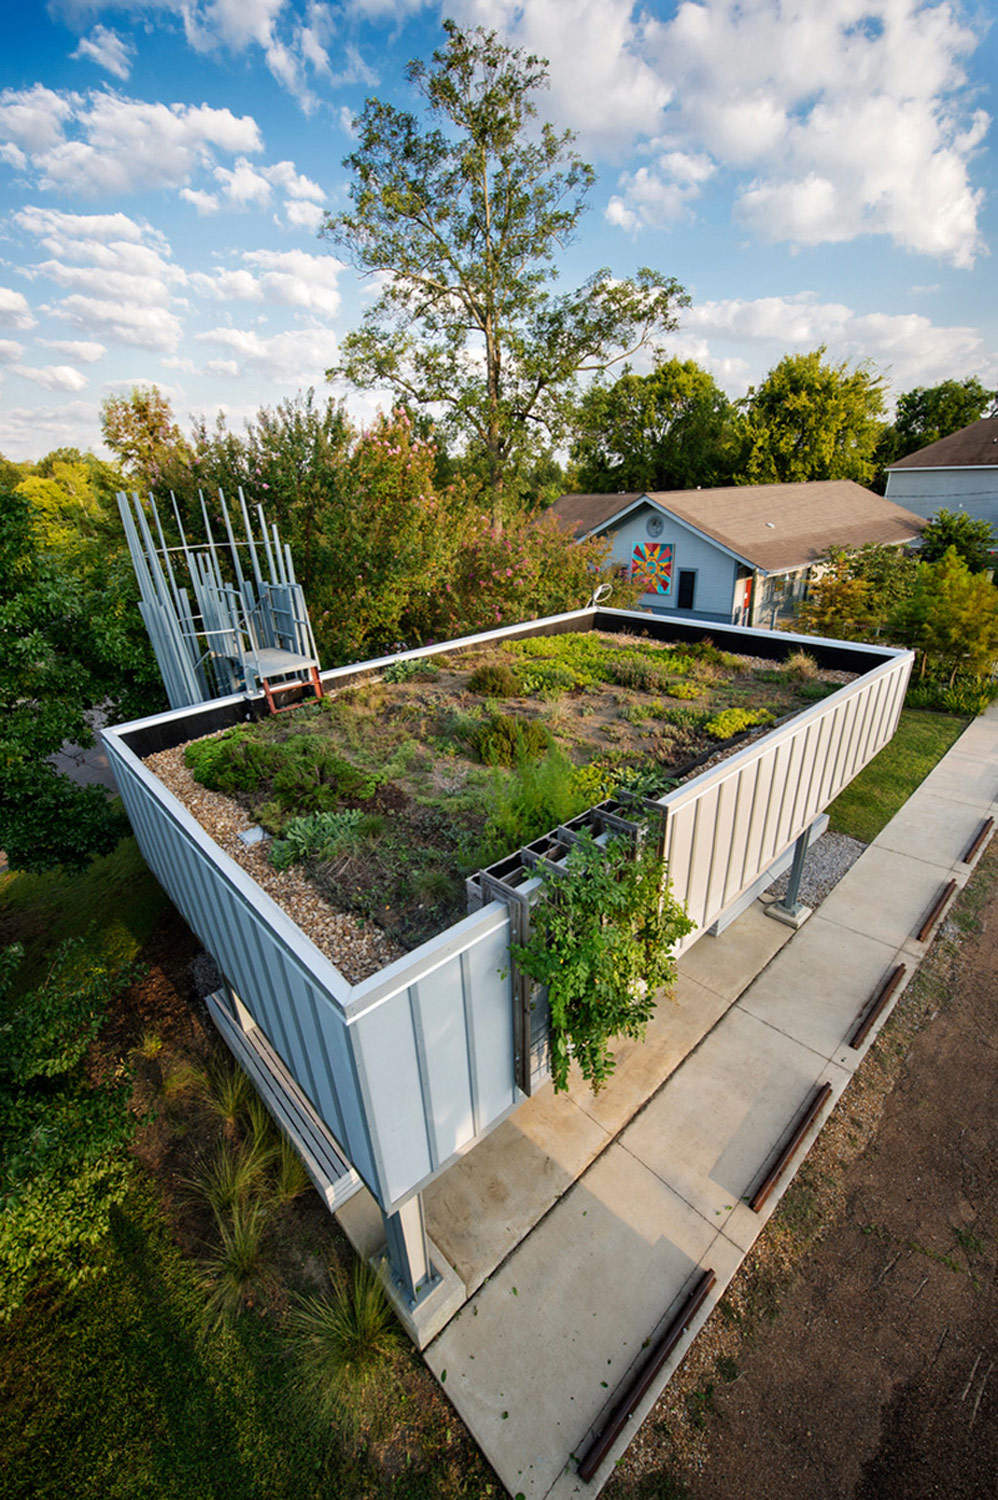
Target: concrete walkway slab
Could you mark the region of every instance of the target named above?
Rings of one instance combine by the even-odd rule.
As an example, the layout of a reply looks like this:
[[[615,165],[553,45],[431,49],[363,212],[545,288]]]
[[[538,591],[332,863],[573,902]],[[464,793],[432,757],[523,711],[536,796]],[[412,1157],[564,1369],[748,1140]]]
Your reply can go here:
[[[715,1229],[630,1154],[613,1144],[429,1349],[425,1356],[512,1495],[545,1496],[642,1350],[643,1343],[706,1258],[718,1261],[729,1275],[741,1256]]]
[[[938,863],[916,860],[873,843],[821,905],[821,914],[824,919],[854,933],[870,937],[898,948],[914,935],[941,887],[951,875],[951,861],[941,859]]]
[[[427,1231],[471,1292],[475,1291],[567,1191],[610,1139],[607,1130],[582,1110],[554,1094],[550,1086],[543,1089],[423,1192]]]
[[[960,857],[970,843],[979,826],[984,812],[990,808],[990,803],[955,801],[923,785],[920,795],[906,804],[876,839],[876,847],[890,850],[925,862],[949,864]]]
[[[938,765],[918,790],[946,797],[951,801],[968,803],[977,806],[990,806],[993,801],[998,799],[998,767],[992,759],[981,754],[965,753],[962,738]]]
[[[757,1186],[777,1139],[798,1114],[829,1065],[826,1057],[736,1007],[621,1136],[621,1144],[710,1222],[724,1230],[741,1200]]]
[[[572,1071],[568,1098],[590,1118],[615,1136],[725,1013],[731,1002],[723,996],[691,979],[681,969],[672,997],[660,1000],[643,1042],[624,1041],[614,1046],[616,1065],[611,1086],[595,1095],[576,1069]]]
[[[703,937],[683,954],[679,962],[679,970],[684,979],[690,979],[730,1001],[736,999],[745,988],[747,982],[761,971],[790,940],[793,931],[765,917],[765,908],[772,898],[755,901],[718,939]]]
[[[797,934],[766,919],[759,902],[716,939],[705,936],[679,960],[678,1006],[662,1005],[649,1029],[649,1052],[634,1044],[620,1049],[617,1075],[598,1099],[575,1081],[568,1098],[555,1099],[549,1086],[426,1192],[428,1230],[445,1250],[446,1221],[455,1215],[454,1259],[477,1292],[426,1351],[426,1359],[511,1493],[547,1500],[594,1497],[775,1207],[861,1057],[844,1045],[853,1020],[895,962],[906,962],[910,979],[926,946],[912,936],[947,881],[968,879],[961,857],[982,819],[998,810],[998,704],[972,726]],[[717,1274],[716,1288],[590,1485],[580,1482],[571,1459],[599,1428],[621,1384],[704,1266]],[[817,1085],[828,1081],[833,1093],[759,1215],[742,1198],[755,1188]]]
[[[660,1000],[642,1043],[624,1040],[615,1046],[616,1068],[611,1084],[596,1096],[574,1069],[568,1094],[557,1098],[548,1084],[423,1192],[427,1230],[472,1294],[489,1276],[717,1023],[763,962],[787,943],[793,933],[766,919],[760,902],[719,939],[703,939],[714,951],[706,968],[716,989],[697,982],[687,972],[696,947],[680,957],[673,995]]]
[[[897,955],[894,945],[854,932],[844,941],[841,926],[823,918],[823,907],[816,912],[792,942],[738,1001],[738,1008],[814,1049],[817,1053],[853,1071],[863,1055],[847,1046],[846,1037],[862,1005],[893,966]]]
[[[947,763],[951,754],[970,755],[995,761],[998,770],[998,717],[994,713],[994,704],[984,714],[973,720],[956,742],[948,756],[944,757],[931,774]]]

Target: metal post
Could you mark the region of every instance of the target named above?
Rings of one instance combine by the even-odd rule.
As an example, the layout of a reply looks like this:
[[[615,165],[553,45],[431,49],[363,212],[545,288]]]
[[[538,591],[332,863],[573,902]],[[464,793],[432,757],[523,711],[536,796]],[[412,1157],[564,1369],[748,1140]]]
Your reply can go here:
[[[417,1193],[395,1213],[382,1215],[386,1234],[388,1254],[392,1279],[402,1292],[410,1306],[414,1306],[435,1282],[428,1251],[421,1195]]]
[[[787,890],[783,899],[766,907],[766,915],[796,928],[800,927],[811,913],[811,909],[798,902],[802,874],[811,836],[810,825],[798,838],[795,845],[792,866],[789,874]]]

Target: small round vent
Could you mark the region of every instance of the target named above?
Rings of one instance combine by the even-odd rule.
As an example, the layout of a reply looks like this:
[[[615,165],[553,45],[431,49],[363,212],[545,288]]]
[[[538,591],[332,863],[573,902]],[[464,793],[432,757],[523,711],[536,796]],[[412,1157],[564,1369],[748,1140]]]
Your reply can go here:
[[[657,537],[662,533],[664,526],[664,518],[659,514],[653,514],[649,518],[646,524],[647,534],[652,537]]]

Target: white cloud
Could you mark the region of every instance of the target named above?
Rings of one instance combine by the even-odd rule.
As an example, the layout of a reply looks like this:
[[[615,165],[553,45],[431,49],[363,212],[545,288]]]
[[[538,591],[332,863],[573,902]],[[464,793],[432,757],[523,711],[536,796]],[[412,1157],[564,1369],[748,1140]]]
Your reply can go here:
[[[221,205],[217,196],[202,190],[183,188],[180,193],[180,198],[194,206],[199,216],[209,216],[218,212]]]
[[[193,286],[198,290],[220,301],[242,300],[247,301],[263,301],[263,293],[259,281],[250,271],[243,269],[217,270],[210,274],[194,273],[191,278]]]
[[[711,158],[702,153],[694,154],[667,150],[660,155],[653,169],[642,167],[633,173],[622,173],[619,184],[623,191],[610,199],[604,214],[608,221],[629,231],[650,225],[662,225],[694,217],[690,205],[700,196],[704,184],[713,176],[716,169]]]
[[[155,351],[173,352],[179,344],[183,330],[180,320],[166,307],[127,305],[109,299],[72,295],[43,309],[48,315],[61,318],[78,328],[108,341]]]
[[[51,254],[58,256],[76,253],[74,248],[81,244],[92,245],[113,241],[119,243],[140,243],[145,236],[154,237],[155,232],[119,212],[101,215],[81,215],[30,205],[12,216],[19,227],[42,241]]]
[[[20,359],[23,353],[23,346],[18,342],[14,340],[0,339],[0,361],[6,363],[10,363]]]
[[[186,374],[197,374],[198,366],[190,358],[169,355],[162,358],[161,362],[164,367]]]
[[[262,141],[257,123],[249,116],[236,117],[230,110],[201,106],[142,102],[106,90],[85,95],[59,94],[40,86],[26,91],[5,90],[0,96],[0,140],[22,153],[36,171],[40,188],[89,197],[185,186],[196,172],[213,166],[216,151],[232,154],[261,151]]]
[[[315,232],[322,220],[325,194],[320,186],[309,178],[299,173],[291,161],[283,161],[270,166],[255,166],[245,158],[239,158],[232,169],[216,166],[213,174],[220,188],[215,195],[189,189],[182,190],[181,197],[192,204],[201,215],[217,213],[223,207],[235,209],[266,208],[272,202],[275,190],[284,195],[284,226]],[[275,223],[283,223],[279,216],[275,214]]]
[[[704,361],[717,371],[719,358],[736,359],[756,382],[788,351],[804,352],[827,344],[829,359],[857,364],[869,360],[886,375],[897,391],[919,384],[932,384],[955,375],[977,373],[987,382],[998,381],[998,356],[990,352],[978,328],[964,325],[938,325],[922,314],[863,314],[843,303],[823,300],[813,291],[790,295],[753,299],[726,299],[699,303],[684,313],[678,337],[670,342],[670,349]],[[746,382],[741,375],[738,380],[725,383],[731,395],[744,395]]]
[[[249,369],[256,373],[265,373],[275,380],[293,380],[302,384],[321,383],[326,370],[336,359],[336,341],[331,331],[324,328],[296,329],[263,337],[254,330],[218,327],[195,335],[197,342],[216,345],[230,353],[238,363],[240,369]]]
[[[281,252],[260,250],[243,252],[241,256],[245,268],[219,270],[209,274],[195,273],[190,280],[196,289],[221,301],[244,300],[299,308],[333,318],[340,311],[341,299],[337,281],[344,265],[332,256],[315,255],[299,250]]]
[[[70,55],[74,59],[89,60],[121,80],[126,80],[129,75],[134,47],[102,24],[97,24],[89,37],[81,37],[76,50]]]
[[[539,98],[539,113],[577,131],[583,151],[612,157],[629,148],[636,136],[658,133],[663,112],[676,83],[648,57],[649,16],[631,0],[480,0],[455,0],[446,10],[465,24],[479,24],[499,30],[516,46],[550,60],[550,90]],[[371,13],[370,2],[360,7]],[[375,0],[374,13],[382,9]]]
[[[272,187],[266,176],[257,171],[245,158],[239,158],[232,170],[221,167],[215,167],[214,175],[221,185],[222,195],[229,203],[240,207],[249,205],[266,206],[270,201],[272,194]]]
[[[39,84],[29,89],[20,90],[6,89],[0,92],[0,138],[21,151],[21,166],[31,156],[42,154],[57,147],[63,141],[63,127],[72,115],[79,101],[79,95],[59,94]]]
[[[52,255],[22,269],[34,279],[45,279],[71,294],[45,305],[42,310],[95,337],[82,343],[111,342],[173,353],[182,335],[182,324],[176,314],[176,291],[187,284],[187,273],[171,261],[169,245],[160,233],[120,213],[107,215],[77,215],[30,205],[13,216],[14,224],[37,239]]]
[[[107,352],[106,346],[100,343],[92,341],[39,339],[38,343],[43,346],[54,350],[65,355],[71,359],[84,364],[90,364],[98,362]]]
[[[806,246],[846,241],[869,233],[886,235],[899,247],[969,267],[983,248],[977,222],[984,195],[970,184],[970,165],[990,123],[982,110],[974,110],[963,64],[979,41],[949,0],[826,0],[819,6],[803,0],[682,0],[671,19],[643,21],[643,55],[661,83],[660,121],[645,126],[647,134],[665,134],[669,148],[648,168],[623,176],[607,217],[627,229],[658,226],[688,210],[698,184],[675,178],[675,153],[706,159],[742,175],[736,190],[736,220],[760,240]],[[616,64],[623,74],[635,37],[624,29]],[[548,10],[544,0],[528,0],[524,14]]]
[[[288,228],[300,228],[312,233],[318,230],[324,218],[324,210],[317,205],[300,200],[289,200],[285,206],[285,221]]]
[[[59,447],[73,446],[83,450],[92,447],[100,430],[100,412],[96,403],[85,401],[73,401],[54,407],[43,407],[33,403],[29,406],[13,408],[0,406],[0,451],[16,461],[36,460],[40,453]]]
[[[20,331],[27,331],[36,325],[36,320],[23,294],[12,289],[0,286],[0,327],[5,327]]]
[[[14,373],[50,391],[59,391],[78,392],[86,387],[88,383],[87,377],[74,367],[67,365],[53,365],[41,367],[29,367],[16,364],[13,368]]]
[[[239,378],[243,373],[242,367],[236,360],[227,360],[217,359],[208,361],[204,367],[204,373],[220,377]]]
[[[300,307],[332,317],[339,312],[341,300],[337,282],[344,265],[332,256],[317,256],[298,250],[283,252],[260,250],[244,253],[243,258],[247,265],[258,269],[261,288],[266,299],[282,305]]]
[[[319,203],[324,201],[325,195],[321,187],[309,178],[299,173],[292,162],[285,160],[262,170],[268,181],[283,190],[290,199],[306,199]]]
[[[189,0],[181,7],[186,35],[191,45],[203,53],[223,49],[238,55],[255,48],[261,49],[267,67],[278,82],[296,98],[306,113],[311,113],[319,103],[312,85],[320,77],[334,84],[370,78],[369,71],[353,48],[343,48],[347,67],[337,75],[332,68],[329,54],[336,28],[332,7],[320,0],[309,0],[302,15],[296,6],[286,4],[286,0]]]

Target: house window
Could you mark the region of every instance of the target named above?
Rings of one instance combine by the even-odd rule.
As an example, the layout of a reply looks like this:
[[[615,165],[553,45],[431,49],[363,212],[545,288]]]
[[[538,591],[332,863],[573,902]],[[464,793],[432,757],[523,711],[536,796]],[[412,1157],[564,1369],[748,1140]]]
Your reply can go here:
[[[678,577],[678,587],[677,606],[681,609],[692,609],[694,605],[696,578],[696,570],[680,570]]]

